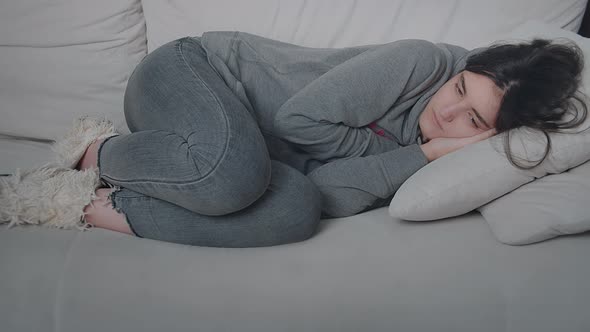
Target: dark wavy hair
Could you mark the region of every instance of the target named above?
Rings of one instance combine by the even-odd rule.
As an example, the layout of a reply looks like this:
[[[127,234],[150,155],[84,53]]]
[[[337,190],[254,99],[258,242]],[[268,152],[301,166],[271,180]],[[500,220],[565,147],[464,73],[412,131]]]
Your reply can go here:
[[[495,44],[478,53],[471,55],[466,61],[465,70],[488,77],[504,92],[496,123],[497,134],[505,132],[504,147],[511,164],[520,169],[532,169],[543,162],[551,150],[550,132],[559,132],[564,129],[577,127],[585,121],[588,112],[583,93],[578,90],[584,65],[583,51],[570,39],[556,44],[550,39],[536,39],[518,44]],[[547,142],[544,155],[534,166],[518,165],[511,154],[509,130],[522,126],[537,129],[545,135]],[[575,116],[568,121],[563,120],[569,111]]]

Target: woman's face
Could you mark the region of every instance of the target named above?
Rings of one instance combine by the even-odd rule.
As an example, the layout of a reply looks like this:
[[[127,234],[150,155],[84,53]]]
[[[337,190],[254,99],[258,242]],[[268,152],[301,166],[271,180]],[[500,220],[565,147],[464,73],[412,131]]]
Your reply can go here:
[[[423,142],[440,137],[468,137],[476,135],[494,127],[504,92],[494,84],[492,80],[485,76],[466,71],[462,71],[444,84],[431,98],[419,118],[419,124],[422,135]]]

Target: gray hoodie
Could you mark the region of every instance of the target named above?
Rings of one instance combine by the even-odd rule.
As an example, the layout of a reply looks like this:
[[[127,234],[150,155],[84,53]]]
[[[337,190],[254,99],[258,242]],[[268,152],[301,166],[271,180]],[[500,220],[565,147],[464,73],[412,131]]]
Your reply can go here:
[[[470,52],[459,46],[412,39],[395,41],[390,43],[342,48],[310,48],[282,42],[243,32],[229,31],[211,31],[203,34],[200,39],[210,63],[258,122],[267,144],[272,159],[281,161],[299,170],[314,182],[322,194],[323,217],[344,217],[388,205],[394,194],[404,181],[428,162],[420,146],[421,142],[418,119],[433,94],[450,78],[461,71]]]

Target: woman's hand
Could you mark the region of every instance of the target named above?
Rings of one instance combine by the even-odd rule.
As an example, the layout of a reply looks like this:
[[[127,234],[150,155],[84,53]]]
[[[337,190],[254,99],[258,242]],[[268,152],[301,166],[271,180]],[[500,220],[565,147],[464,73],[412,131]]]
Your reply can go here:
[[[424,144],[420,145],[429,162],[439,158],[447,154],[455,151],[469,144],[472,144],[484,140],[493,136],[498,132],[493,128],[475,136],[460,138],[451,138],[445,137],[435,138]]]

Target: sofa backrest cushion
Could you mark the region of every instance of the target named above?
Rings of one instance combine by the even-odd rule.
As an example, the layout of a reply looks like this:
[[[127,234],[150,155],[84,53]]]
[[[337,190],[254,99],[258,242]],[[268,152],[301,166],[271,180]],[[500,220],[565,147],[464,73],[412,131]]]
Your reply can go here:
[[[0,122],[0,150],[14,145],[14,141],[6,141],[7,136],[45,140],[55,140],[62,136],[71,125],[74,117],[83,114],[105,115],[114,120],[121,130],[126,130],[123,113],[123,94],[129,75],[138,62],[147,54],[145,34],[145,22],[139,0],[105,0],[97,1],[87,0],[51,1],[19,0],[3,2],[0,6],[0,96],[2,103],[2,118]],[[27,156],[23,156],[21,167],[29,167]],[[0,171],[5,172],[6,165],[0,165]]]
[[[318,0],[314,1],[298,0],[252,0],[246,1],[224,0],[178,0],[172,1],[142,0],[147,26],[149,52],[168,41],[185,36],[197,36],[208,30],[239,30],[287,42],[312,47],[341,47],[381,43],[408,38],[414,38],[458,44],[470,49],[480,42],[491,40],[496,36],[509,31],[529,19],[540,19],[571,31],[578,31],[587,0],[500,0],[440,1],[436,0],[416,1],[392,0]]]

